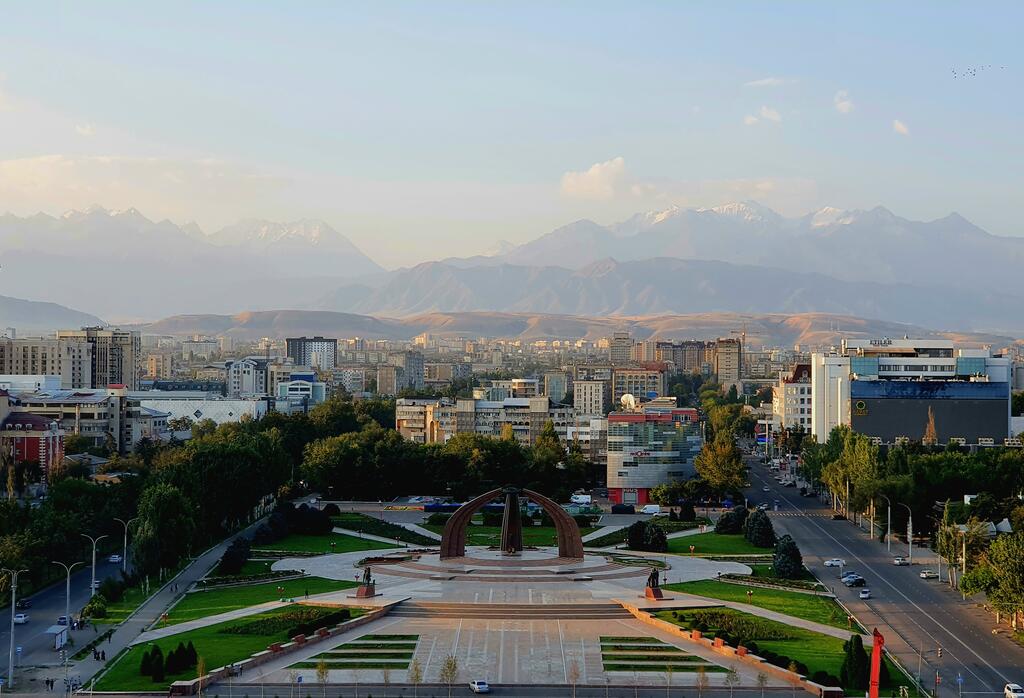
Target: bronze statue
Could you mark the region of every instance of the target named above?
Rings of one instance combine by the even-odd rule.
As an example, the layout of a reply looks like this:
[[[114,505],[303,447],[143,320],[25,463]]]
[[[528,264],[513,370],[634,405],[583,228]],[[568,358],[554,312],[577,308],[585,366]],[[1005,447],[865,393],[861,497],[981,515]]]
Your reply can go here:
[[[374,583],[373,582],[370,566],[366,566],[364,569],[362,584],[368,586]]]
[[[655,589],[659,588],[659,570],[653,566],[648,577],[647,586],[652,589]]]

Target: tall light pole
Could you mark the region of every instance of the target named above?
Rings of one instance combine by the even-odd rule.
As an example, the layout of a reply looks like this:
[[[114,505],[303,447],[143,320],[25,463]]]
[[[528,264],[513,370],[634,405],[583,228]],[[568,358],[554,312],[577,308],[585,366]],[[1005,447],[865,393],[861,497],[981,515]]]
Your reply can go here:
[[[886,534],[887,552],[891,553],[891,500],[885,495],[878,495],[887,501],[887,530]]]
[[[9,660],[8,683],[9,690],[14,688],[15,621],[16,599],[17,582],[19,574],[28,570],[14,570],[5,568],[0,571],[11,575],[11,608],[10,631]]]
[[[122,562],[122,573],[126,575],[127,562],[128,527],[135,521],[139,520],[139,517],[135,517],[126,521],[116,517],[114,520],[122,524],[124,528],[124,536]]]
[[[65,569],[66,573],[66,593],[65,616],[69,629],[70,627],[70,582],[71,572],[75,566],[83,564],[85,563],[81,561],[75,562],[70,565],[59,561],[50,561],[54,564],[59,565]]]
[[[90,592],[90,598],[96,594],[96,550],[98,541],[108,536],[106,534],[96,537],[91,536],[83,533],[79,535],[88,538],[92,543],[92,558],[91,556],[92,570]]]
[[[908,551],[909,563],[912,567],[913,561],[912,539],[913,537],[912,511],[908,505],[901,503],[897,503],[908,510]]]

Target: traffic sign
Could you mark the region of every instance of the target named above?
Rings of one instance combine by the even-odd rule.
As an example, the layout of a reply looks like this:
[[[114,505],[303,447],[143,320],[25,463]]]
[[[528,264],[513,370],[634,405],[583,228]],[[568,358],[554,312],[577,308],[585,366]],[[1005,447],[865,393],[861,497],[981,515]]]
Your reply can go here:
[[[17,654],[21,654],[22,652],[22,646],[16,646],[16,652]]]
[[[962,675],[958,673],[957,676],[956,680],[958,684],[962,685],[964,682],[963,676]]]
[[[297,683],[302,683],[303,679],[303,677],[302,675],[298,675],[297,678]]]

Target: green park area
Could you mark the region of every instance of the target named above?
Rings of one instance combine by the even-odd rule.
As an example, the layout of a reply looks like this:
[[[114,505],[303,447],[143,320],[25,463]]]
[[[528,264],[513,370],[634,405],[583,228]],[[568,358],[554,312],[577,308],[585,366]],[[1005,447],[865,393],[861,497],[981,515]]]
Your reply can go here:
[[[814,622],[842,629],[848,629],[846,615],[836,601],[830,597],[779,589],[772,589],[714,580],[702,580],[690,582],[664,585],[664,589],[730,602],[743,603]],[[748,598],[747,591],[752,592]]]
[[[488,526],[473,524],[467,527],[466,544],[472,546],[498,546],[500,542],[501,526]],[[528,546],[552,546],[556,544],[556,531],[555,527],[531,526],[523,526],[523,545]],[[440,534],[444,530],[444,525],[426,524],[425,528]],[[580,535],[585,535],[597,529],[592,527],[580,527]]]
[[[705,637],[713,638],[720,637],[732,646],[743,645],[752,653],[780,667],[789,668],[793,665],[801,673],[820,683],[833,686],[841,686],[842,666],[846,655],[845,640],[726,608],[700,608],[675,611],[658,611],[656,617],[685,628],[701,630]],[[881,687],[890,689],[904,684],[905,678],[887,658]],[[848,693],[863,692],[863,686],[842,685]],[[866,648],[869,656],[871,648]]]
[[[668,551],[672,553],[690,555],[690,546],[694,546],[694,556],[731,555],[771,555],[771,550],[755,546],[745,539],[744,534],[722,534],[710,532],[706,533],[668,539]]]
[[[254,553],[267,551],[291,553],[322,554],[399,548],[400,546],[357,537],[346,534],[331,533],[322,535],[293,533],[271,543],[254,547]]]
[[[294,635],[297,628],[316,625],[320,622],[330,625],[340,622],[339,609],[316,608],[293,605],[255,615],[216,624],[133,646],[120,655],[95,685],[95,690],[130,692],[155,691],[164,692],[173,681],[195,678],[202,666],[209,670],[242,660],[276,642],[284,642]],[[197,663],[182,667],[174,666],[172,672],[154,672],[156,677],[142,673],[143,655],[158,647],[162,656],[166,658],[181,644],[187,646],[191,643],[199,659]],[[350,618],[363,614],[362,609],[346,609]]]
[[[303,599],[306,594],[313,595],[342,590],[358,586],[358,582],[330,580],[318,577],[306,577],[275,582],[217,588],[187,593],[168,613],[168,619],[160,625],[171,625],[245,608],[285,598]]]
[[[420,546],[429,546],[436,545],[437,541],[402,526],[357,512],[344,512],[332,517],[332,523],[337,527],[387,538],[394,539]]]

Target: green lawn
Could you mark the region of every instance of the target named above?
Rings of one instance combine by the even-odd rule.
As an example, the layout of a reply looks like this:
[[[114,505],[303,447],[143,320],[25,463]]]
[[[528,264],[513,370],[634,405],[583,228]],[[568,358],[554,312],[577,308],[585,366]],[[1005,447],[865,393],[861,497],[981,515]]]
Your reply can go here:
[[[844,640],[754,616],[725,608],[727,613],[753,619],[768,628],[786,633],[787,639],[765,640],[750,638],[757,646],[758,652],[771,651],[807,665],[808,675],[820,671],[838,677],[844,654],[843,646]],[[890,685],[881,688],[891,688],[906,682],[901,672],[886,659],[890,677]],[[660,619],[685,627],[684,612],[680,611],[679,618],[672,618],[672,611],[660,611],[655,614]],[[710,628],[704,633],[705,637],[714,637],[716,629]],[[861,693],[851,688],[847,694]],[[866,648],[869,654],[871,648]]]
[[[437,545],[437,541],[393,523],[386,521],[357,512],[346,512],[332,518],[334,525],[346,529],[360,531],[366,533],[399,540],[421,546],[432,546]]]
[[[268,574],[272,572],[271,567],[278,560],[274,559],[259,558],[247,560],[240,571],[231,575],[219,575],[215,573],[210,575],[213,579],[219,576],[228,576],[232,577],[241,576],[251,576],[255,575]]]
[[[668,540],[668,550],[672,553],[689,555],[690,545],[695,547],[695,556],[720,555],[743,555],[748,554],[771,555],[774,551],[770,548],[761,548],[754,546],[746,540],[742,534],[719,534],[711,532],[689,536],[685,536]]]
[[[286,633],[275,635],[257,635],[222,633],[218,630],[243,622],[247,623],[260,618],[270,617],[286,611],[287,607],[239,620],[230,621],[160,639],[148,645],[135,645],[121,656],[95,686],[96,691],[165,691],[173,681],[195,678],[197,673],[194,668],[178,674],[167,676],[163,682],[157,683],[138,672],[142,655],[153,644],[159,645],[165,657],[181,642],[187,645],[189,641],[193,642],[199,656],[203,659],[208,670],[244,659],[254,653],[266,649],[271,642],[287,640]]]
[[[498,546],[500,542],[501,527],[487,526],[473,524],[467,527],[467,545],[474,546]],[[556,545],[556,529],[552,527],[524,526],[523,531],[523,545],[528,546],[549,547]],[[426,525],[425,528],[440,534],[444,527],[436,525]],[[591,527],[585,527],[580,529],[581,536],[598,529]]]
[[[345,534],[332,533],[325,535],[319,535],[291,534],[280,540],[258,547],[254,552],[262,550],[293,552],[318,553],[325,554],[334,552],[339,553],[369,550],[392,549],[399,547],[395,545],[356,537]],[[336,544],[332,549],[331,543]]]
[[[765,609],[843,629],[847,629],[846,615],[832,598],[790,591],[746,586],[712,580],[702,580],[691,582],[663,585],[667,589],[725,601],[745,603]],[[748,590],[754,592],[748,600],[747,595]]]
[[[140,587],[132,587],[124,591],[121,600],[115,603],[108,603],[107,608],[107,617],[94,620],[99,624],[116,624],[121,622],[139,606],[147,598]],[[154,592],[160,587],[154,586],[150,590]]]
[[[278,600],[283,597],[302,598],[307,592],[311,595],[356,587],[359,583],[352,581],[338,581],[315,577],[239,586],[223,587],[188,593],[169,612],[168,621],[160,625],[171,625]],[[278,587],[283,587],[284,593],[278,591]]]

